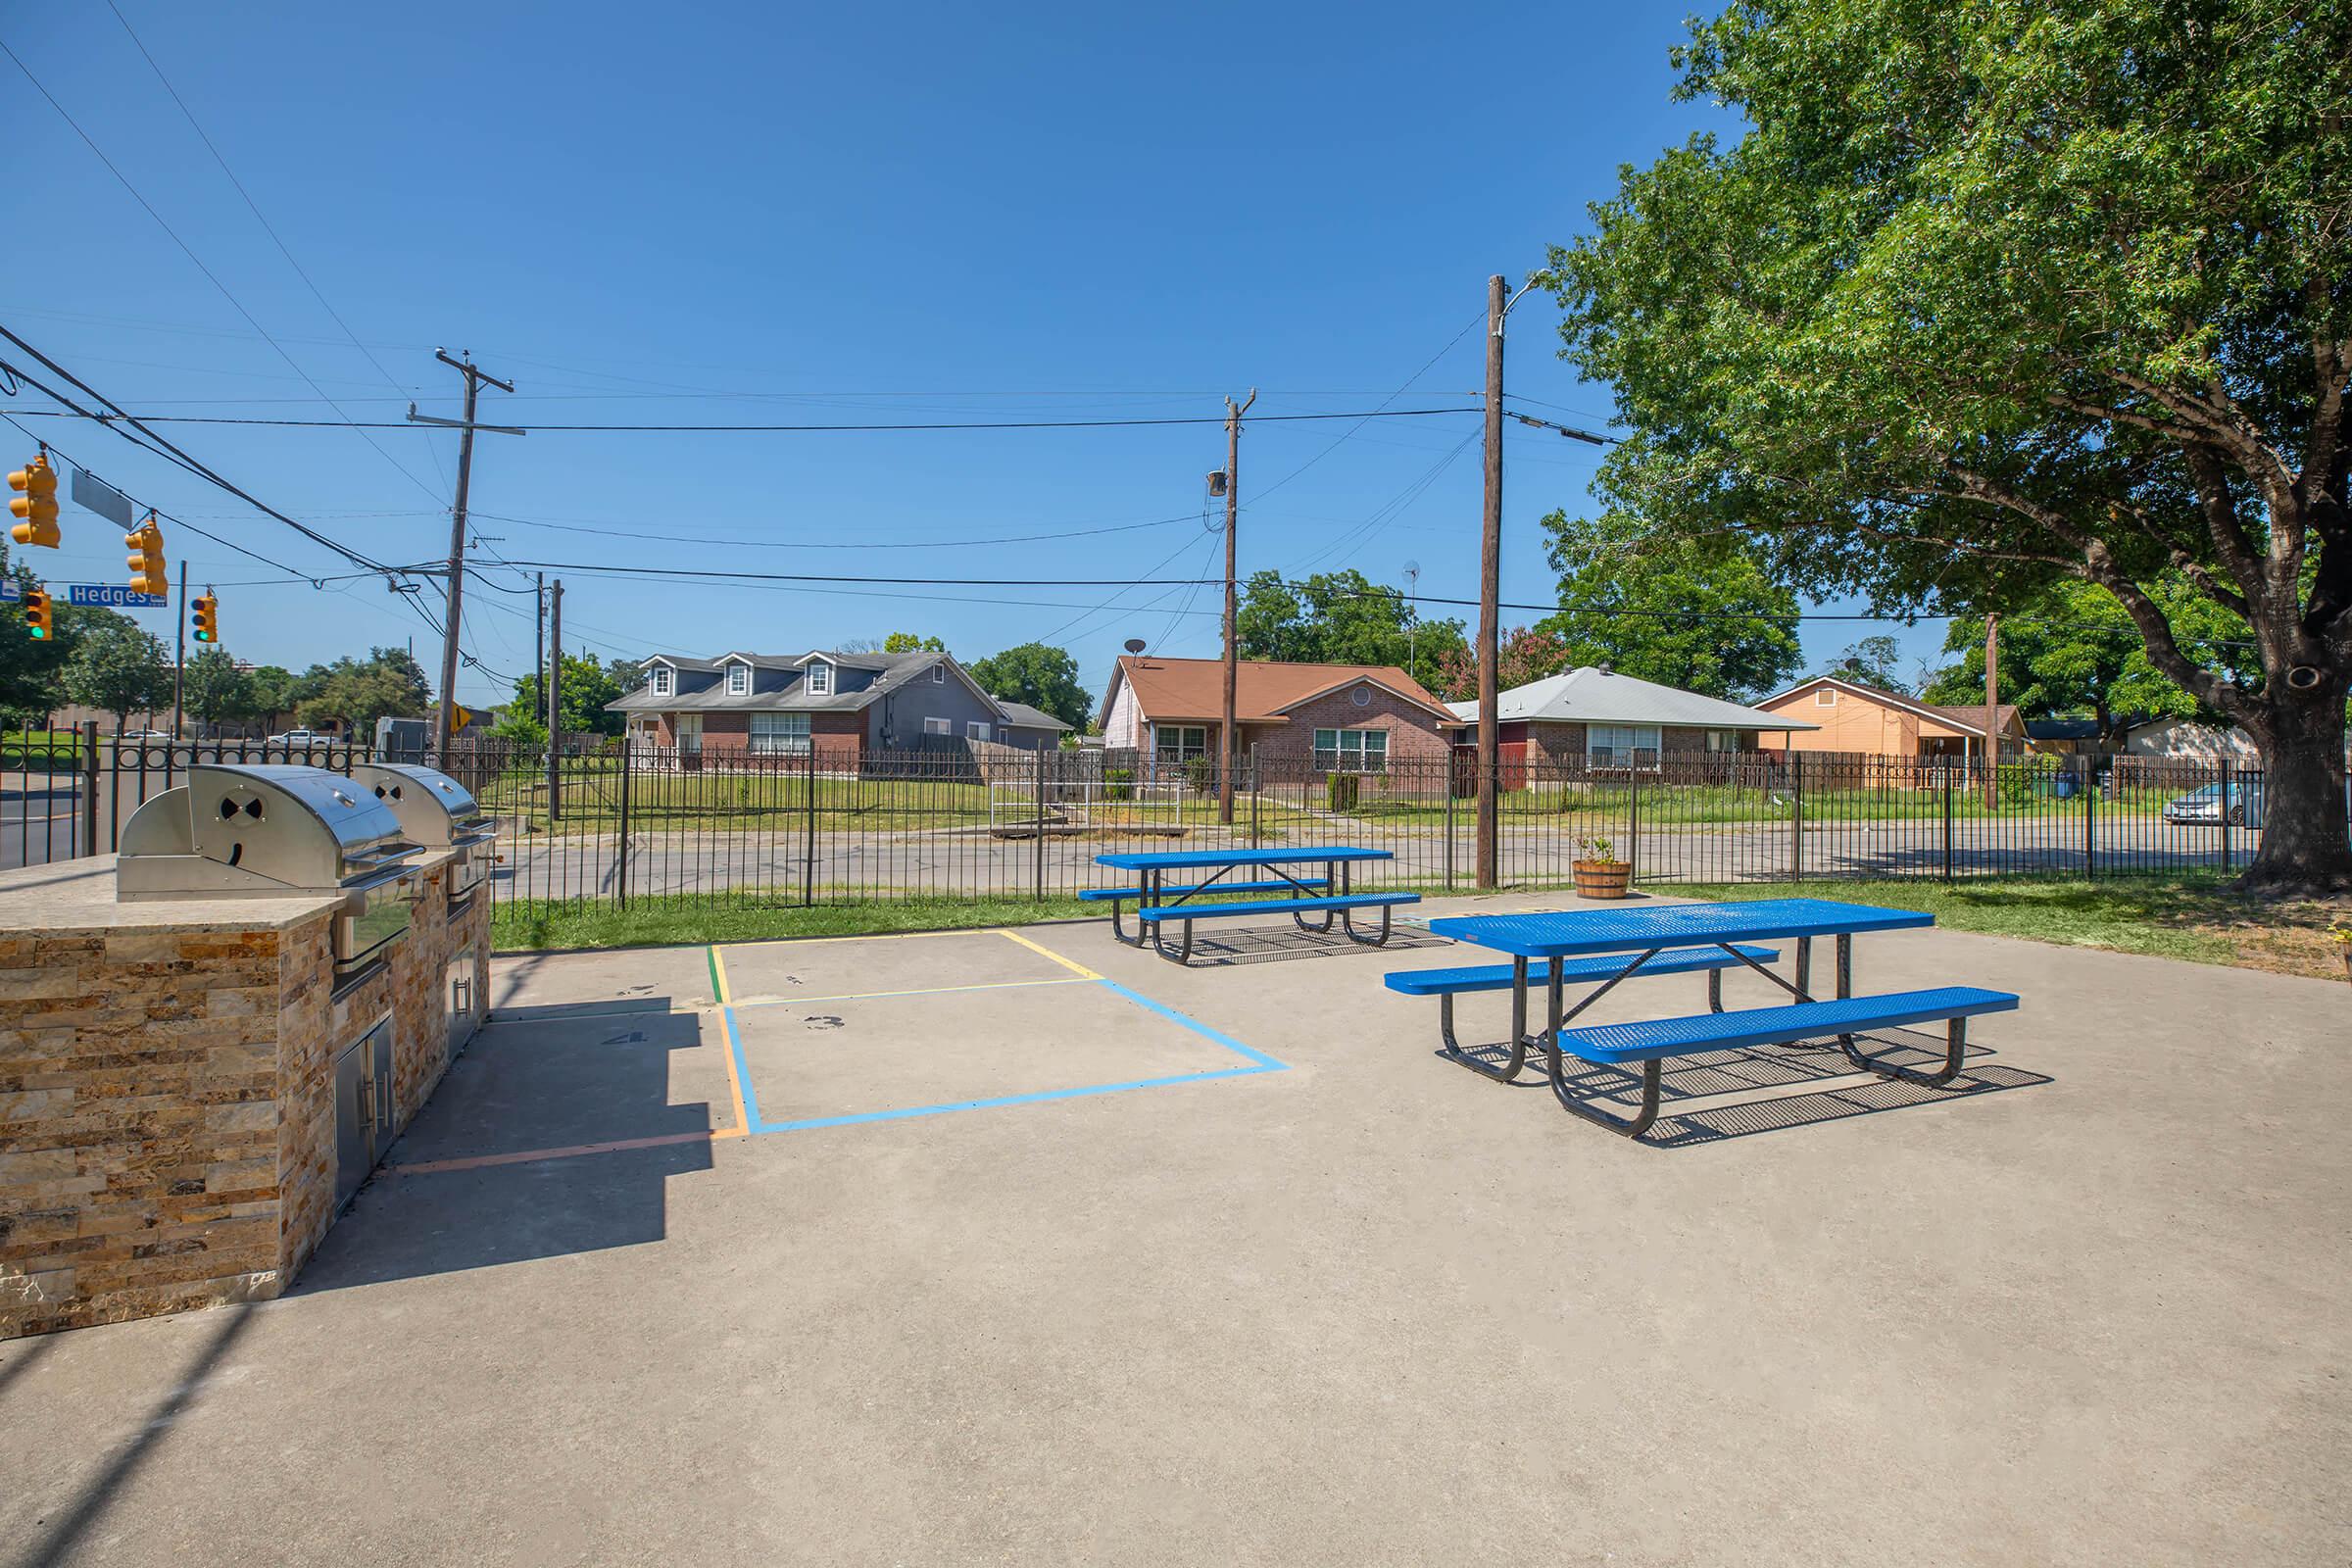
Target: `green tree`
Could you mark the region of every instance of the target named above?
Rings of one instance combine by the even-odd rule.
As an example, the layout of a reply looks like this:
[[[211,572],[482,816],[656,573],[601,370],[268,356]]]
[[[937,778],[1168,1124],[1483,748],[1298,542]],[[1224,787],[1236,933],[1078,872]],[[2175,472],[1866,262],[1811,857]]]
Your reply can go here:
[[[1558,633],[1534,627],[1518,627],[1497,635],[1497,689],[1502,692],[1559,672],[1576,663]],[[1475,654],[1466,644],[1449,650],[1431,689],[1450,703],[1475,700],[1478,690],[1478,665]]]
[[[1242,658],[1291,662],[1398,666],[1429,687],[1443,679],[1448,655],[1464,647],[1462,620],[1416,618],[1402,590],[1373,584],[1359,571],[1348,569],[1334,573],[1318,573],[1293,584],[1272,571],[1257,571],[1247,580],[1237,606],[1237,647]]]
[[[84,609],[74,616],[75,636],[64,672],[64,688],[71,700],[114,714],[116,734],[123,732],[129,710],[150,710],[169,700],[171,686],[165,645],[130,619],[111,610]]]
[[[1085,729],[1092,714],[1093,699],[1080,683],[1078,662],[1067,651],[1038,642],[1020,644],[974,662],[966,669],[976,683],[995,697],[1026,704],[1049,713],[1079,730]]]
[[[0,710],[11,723],[30,724],[42,721],[65,701],[63,670],[71,651],[67,609],[60,607],[55,636],[46,640],[33,639],[24,624],[20,605],[8,605],[5,622],[0,624]],[[10,563],[5,535],[0,535],[0,570],[23,591],[39,586],[39,579],[28,566]]]
[[[402,648],[374,648],[365,662],[345,657],[328,665],[315,665],[297,684],[296,717],[305,725],[315,726],[329,720],[340,720],[355,737],[369,737],[379,716],[421,717],[430,710],[429,687],[422,670],[412,655]]]
[[[588,733],[617,736],[625,726],[625,714],[606,710],[608,705],[637,689],[643,683],[637,665],[617,661],[609,665],[600,662],[593,655],[564,655],[559,691],[563,709],[563,726],[566,735]],[[529,721],[544,742],[545,696],[539,676],[535,671],[516,680],[510,708],[510,722]],[[521,738],[519,731],[511,731],[511,738]]]
[[[1884,633],[1869,635],[1846,647],[1826,672],[1885,692],[1907,696],[1911,694],[1911,684],[1900,674],[1901,647],[1896,638]]]
[[[1567,666],[1608,664],[1623,674],[1724,699],[1764,694],[1778,687],[1800,667],[1803,655],[1793,626],[1800,610],[1794,592],[1774,582],[1756,553],[1720,536],[1708,539],[1651,529],[1621,511],[1589,520],[1554,512],[1544,519],[1550,563],[1558,573],[1559,612],[1537,624],[1561,638]]]
[[[2063,582],[2025,612],[2004,614],[1999,630],[2000,696],[2033,717],[2087,712],[2095,718],[2102,742],[2113,749],[2123,746],[2126,723],[2135,718],[2197,716],[2202,710],[2185,690],[2156,668],[2130,618],[2113,597],[2091,584]],[[2211,667],[2235,670],[2249,682],[2256,677],[2243,621],[2179,582],[2168,579],[2153,586],[2182,645]],[[1924,694],[1931,703],[1980,703],[1984,689],[1984,618],[1955,617],[1943,646],[1960,660],[1932,678]]]
[[[188,661],[181,682],[181,702],[185,712],[203,725],[250,715],[254,711],[252,681],[227,652],[218,646],[206,647]]]
[[[913,633],[894,631],[885,637],[880,651],[892,654],[914,652],[944,653],[948,651],[944,642],[936,636],[919,636]]]
[[[2245,886],[2280,895],[2352,888],[2342,810],[2347,692],[2352,689],[2352,512],[2346,496],[2352,331],[2352,8],[2335,3],[2285,14],[2248,0],[2088,0],[2065,7],[1956,6],[1934,0],[1742,0],[1676,50],[1682,99],[1725,105],[1745,128],[1730,146],[1704,134],[1623,176],[1583,239],[1551,255],[1569,360],[1589,378],[1612,383],[1625,435],[1595,482],[1604,500],[1661,530],[1751,529],[1771,538],[1774,561],[1800,589],[1864,593],[1886,612],[1995,608],[2031,600],[2061,577],[2089,581],[2119,602],[2157,670],[2250,732],[2265,756],[2267,826]],[[2260,679],[2201,660],[2176,629],[2156,586],[2168,572],[2249,624]]]
[[[278,729],[281,719],[291,713],[296,704],[296,686],[298,678],[288,669],[273,664],[258,666],[247,674],[248,697],[251,714],[261,719],[266,728]]]

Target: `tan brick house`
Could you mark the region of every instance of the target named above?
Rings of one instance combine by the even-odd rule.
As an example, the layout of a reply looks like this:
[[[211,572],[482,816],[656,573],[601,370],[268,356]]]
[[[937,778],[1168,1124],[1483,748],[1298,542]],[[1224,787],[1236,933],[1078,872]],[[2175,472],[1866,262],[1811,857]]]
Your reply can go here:
[[[1246,661],[1238,665],[1236,704],[1237,756],[1246,759],[1253,749],[1262,763],[1290,771],[1380,773],[1401,763],[1438,767],[1449,757],[1452,714],[1439,700],[1397,667]],[[1101,722],[1106,749],[1139,753],[1153,768],[1174,768],[1220,753],[1223,666],[1221,661],[1133,655],[1120,658],[1101,706]]]
[[[1858,755],[1915,760],[1976,760],[1984,756],[1984,709],[1980,705],[1933,705],[1832,675],[1809,678],[1755,705],[1767,713],[1811,720],[1811,728],[1766,733],[1760,737],[1764,749]],[[1995,726],[1998,754],[2011,757],[2026,750],[2028,737],[2022,717],[2013,704],[1998,708]]]

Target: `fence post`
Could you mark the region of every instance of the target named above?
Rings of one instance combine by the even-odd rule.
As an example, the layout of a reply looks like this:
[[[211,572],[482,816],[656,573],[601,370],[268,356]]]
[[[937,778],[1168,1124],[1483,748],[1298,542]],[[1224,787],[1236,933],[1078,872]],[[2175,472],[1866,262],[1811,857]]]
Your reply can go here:
[[[1943,879],[1948,883],[1955,881],[1955,794],[1951,771],[1947,765],[1942,771],[1942,840]]]
[[[2080,757],[2080,770],[2079,787],[2083,797],[2084,808],[2083,822],[2083,839],[2086,880],[2096,879],[2095,808],[2095,775],[2094,759],[2087,753]]]
[[[1035,900],[1042,903],[1044,899],[1046,823],[1047,753],[1042,746],[1035,752],[1035,831],[1033,835],[1033,879]]]
[[[79,735],[82,758],[82,819],[83,841],[80,853],[85,856],[98,855],[98,782],[99,762],[97,722],[91,719],[81,726]]]
[[[618,840],[617,886],[618,906],[625,910],[628,894],[630,824],[633,763],[630,737],[624,732],[620,739],[620,771],[618,813]]]
[[[1260,805],[1262,793],[1257,743],[1251,742],[1249,754],[1249,766],[1250,808],[1250,846],[1254,849],[1262,847],[1260,819]]]
[[[1791,880],[1801,882],[1803,875],[1803,771],[1802,753],[1791,748],[1789,756],[1791,796],[1792,866]]]
[[[1628,838],[1627,861],[1629,882],[1638,878],[1640,831],[1639,803],[1641,769],[1636,765],[1629,770]]]
[[[2232,841],[2230,829],[2231,791],[2231,767],[2225,756],[2219,762],[2220,803],[2220,839],[2222,869],[2227,872],[2232,868]]]
[[[1449,892],[1455,887],[1456,820],[1455,760],[1449,749],[1442,781],[1445,804],[1445,830],[1444,874],[1446,888]]]

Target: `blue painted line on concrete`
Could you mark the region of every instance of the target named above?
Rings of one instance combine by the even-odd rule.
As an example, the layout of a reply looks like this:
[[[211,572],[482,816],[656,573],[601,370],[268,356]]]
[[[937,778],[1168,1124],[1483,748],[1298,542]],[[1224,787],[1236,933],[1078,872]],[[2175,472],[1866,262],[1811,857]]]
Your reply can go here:
[[[750,1132],[760,1134],[809,1130],[916,1118],[969,1110],[1016,1106],[1287,1071],[1288,1065],[1174,1009],[1115,982],[1101,978],[1096,983],[1148,1010],[1243,1057],[1250,1065],[1193,1073],[890,1109],[766,1122],[760,1114],[756,1090],[731,1006],[723,1010],[742,1084]]]

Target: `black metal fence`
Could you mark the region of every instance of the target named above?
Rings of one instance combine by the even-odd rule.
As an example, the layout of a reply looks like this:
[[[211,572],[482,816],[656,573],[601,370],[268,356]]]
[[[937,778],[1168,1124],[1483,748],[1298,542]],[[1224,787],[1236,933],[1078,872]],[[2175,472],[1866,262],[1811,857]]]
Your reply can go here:
[[[1379,882],[1436,892],[1475,886],[1475,775],[1470,760],[1392,762],[1378,773],[1319,772],[1308,760],[1247,759],[1236,774],[1231,821],[1221,819],[1214,760],[1194,758],[1163,766],[1130,756],[961,746],[870,756],[656,750],[618,742],[546,751],[461,741],[445,761],[501,828],[494,896],[504,903],[625,903],[650,897],[796,906],[915,900],[1048,900],[1126,880],[1094,858],[1112,852],[1200,848],[1356,845],[1392,853]],[[1505,886],[1567,886],[1578,858],[1617,855],[1647,884],[1907,878],[2107,877],[2242,868],[2260,847],[2263,774],[2249,767],[2131,758],[2044,757],[1985,765],[1872,757],[1670,755],[1625,768],[1507,760],[1498,783],[1498,870]],[[118,741],[87,730],[0,736],[0,859],[14,866],[110,851],[137,805],[183,780],[192,761],[292,761],[346,771],[369,753],[347,743]]]

